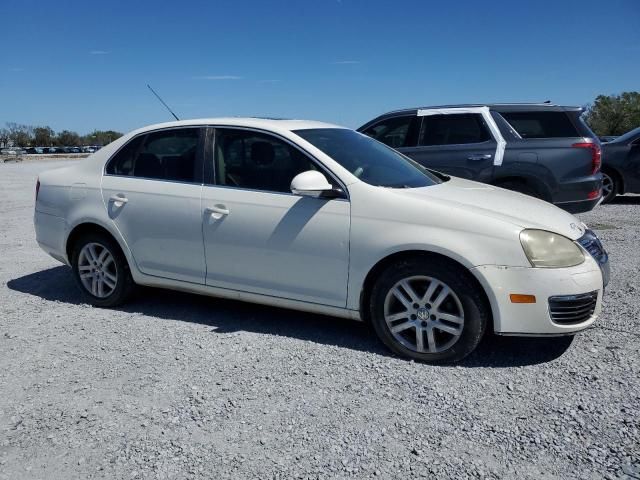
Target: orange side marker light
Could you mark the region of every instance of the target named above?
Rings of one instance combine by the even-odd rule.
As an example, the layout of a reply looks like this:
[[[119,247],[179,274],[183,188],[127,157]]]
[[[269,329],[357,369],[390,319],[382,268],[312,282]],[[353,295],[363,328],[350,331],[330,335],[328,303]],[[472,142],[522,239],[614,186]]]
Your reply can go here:
[[[535,295],[523,294],[510,294],[510,299],[512,303],[536,303],[536,299]]]

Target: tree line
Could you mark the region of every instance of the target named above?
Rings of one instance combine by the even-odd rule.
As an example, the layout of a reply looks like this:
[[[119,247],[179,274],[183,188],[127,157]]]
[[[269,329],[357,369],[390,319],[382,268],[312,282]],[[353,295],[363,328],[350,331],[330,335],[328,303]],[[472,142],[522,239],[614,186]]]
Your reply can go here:
[[[599,136],[617,136],[635,128],[640,127],[640,92],[635,91],[631,92],[624,92],[618,95],[599,95],[592,104],[587,105],[585,116],[585,120],[594,132]]]
[[[81,135],[74,131],[64,130],[57,132],[47,126],[37,126],[25,125],[8,122],[4,128],[0,128],[0,146],[6,146],[10,145],[24,147],[44,147],[96,145],[105,145],[124,135],[119,132],[111,130],[106,131],[96,130],[86,135]]]
[[[640,126],[640,92],[634,91],[611,95],[599,95],[594,102],[585,106],[585,120],[597,136],[620,135],[630,130]],[[33,126],[14,123],[6,123],[6,127],[0,129],[0,146],[13,145],[23,147],[39,146],[43,147],[60,146],[105,145],[122,136],[122,133],[111,130],[106,131],[96,130],[86,135],[81,135],[76,132],[68,130],[57,132],[47,126]]]

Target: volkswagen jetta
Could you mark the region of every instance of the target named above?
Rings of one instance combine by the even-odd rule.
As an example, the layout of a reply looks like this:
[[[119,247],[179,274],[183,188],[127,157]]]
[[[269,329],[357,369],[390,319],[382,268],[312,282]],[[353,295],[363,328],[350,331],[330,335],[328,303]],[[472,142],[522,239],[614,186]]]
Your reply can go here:
[[[100,307],[114,307],[125,301],[136,284],[180,290],[368,321],[391,351],[427,362],[458,361],[474,350],[486,330],[505,335],[571,335],[591,325],[599,312],[608,273],[608,257],[597,237],[572,215],[545,202],[514,192],[429,171],[386,145],[347,128],[311,121],[231,118],[181,121],[151,126],[130,133],[74,165],[41,173],[36,186],[35,225],[38,244],[50,255],[69,266],[87,302]]]

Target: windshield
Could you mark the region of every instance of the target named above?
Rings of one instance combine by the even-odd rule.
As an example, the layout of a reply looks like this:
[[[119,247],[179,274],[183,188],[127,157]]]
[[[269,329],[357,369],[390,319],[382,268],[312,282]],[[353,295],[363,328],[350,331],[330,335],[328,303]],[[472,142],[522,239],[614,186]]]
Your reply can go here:
[[[293,132],[326,154],[358,178],[370,185],[393,188],[413,188],[431,186],[442,181],[423,167],[383,144],[367,136],[349,129],[335,128],[297,130]]]

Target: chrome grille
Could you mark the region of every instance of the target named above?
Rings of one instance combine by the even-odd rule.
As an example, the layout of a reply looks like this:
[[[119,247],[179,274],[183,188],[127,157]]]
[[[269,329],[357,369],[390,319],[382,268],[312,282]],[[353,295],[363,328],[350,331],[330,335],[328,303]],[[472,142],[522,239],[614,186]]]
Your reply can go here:
[[[588,320],[594,313],[596,307],[598,295],[598,291],[594,291],[588,293],[576,295],[555,296],[549,297],[549,309],[551,318],[553,322],[561,324],[568,324],[581,323]]]

